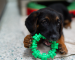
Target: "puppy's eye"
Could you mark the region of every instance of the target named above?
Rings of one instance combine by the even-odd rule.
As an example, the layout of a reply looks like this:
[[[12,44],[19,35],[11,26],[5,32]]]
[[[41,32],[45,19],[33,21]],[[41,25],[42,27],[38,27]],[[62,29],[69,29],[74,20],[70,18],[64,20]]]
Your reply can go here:
[[[48,21],[44,20],[40,22],[43,24],[46,24],[47,22]]]
[[[57,23],[58,27],[60,24],[60,20],[58,18]]]

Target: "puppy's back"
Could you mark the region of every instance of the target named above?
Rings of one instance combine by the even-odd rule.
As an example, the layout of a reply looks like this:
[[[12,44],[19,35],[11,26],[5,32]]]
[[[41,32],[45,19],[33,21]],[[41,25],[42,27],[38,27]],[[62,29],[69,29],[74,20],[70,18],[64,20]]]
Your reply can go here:
[[[72,19],[71,21],[71,15],[70,15],[68,10],[66,6],[60,3],[56,3],[56,4],[49,5],[49,8],[51,8],[62,14],[63,16],[64,21],[63,22],[64,26],[66,25],[70,25],[68,24],[71,23]],[[67,20],[67,24],[66,22]]]

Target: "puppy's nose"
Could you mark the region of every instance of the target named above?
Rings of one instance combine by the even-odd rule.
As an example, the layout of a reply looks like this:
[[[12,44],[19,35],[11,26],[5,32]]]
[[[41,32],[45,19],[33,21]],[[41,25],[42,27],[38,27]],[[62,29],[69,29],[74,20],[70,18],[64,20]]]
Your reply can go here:
[[[56,35],[52,35],[51,38],[53,40],[57,40],[57,36]]]

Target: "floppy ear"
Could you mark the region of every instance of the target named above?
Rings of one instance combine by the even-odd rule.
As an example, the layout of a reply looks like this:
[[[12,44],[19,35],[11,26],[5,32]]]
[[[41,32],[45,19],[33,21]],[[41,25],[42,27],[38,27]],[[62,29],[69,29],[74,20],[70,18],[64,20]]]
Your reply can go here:
[[[34,35],[36,32],[37,27],[36,24],[37,26],[37,21],[39,13],[38,11],[34,11],[36,12],[32,12],[28,17],[25,22],[25,24],[27,28],[31,34],[32,35]]]
[[[60,30],[59,28],[60,37],[63,33],[63,30],[62,32],[63,28],[63,25],[64,21],[63,16],[60,12],[59,14],[60,22]]]

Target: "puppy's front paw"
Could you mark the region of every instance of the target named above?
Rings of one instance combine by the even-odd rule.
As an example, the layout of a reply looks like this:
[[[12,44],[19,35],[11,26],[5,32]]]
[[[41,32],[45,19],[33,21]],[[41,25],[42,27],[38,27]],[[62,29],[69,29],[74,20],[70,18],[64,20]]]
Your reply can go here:
[[[27,35],[24,39],[24,43],[23,41],[24,45],[24,47],[29,48],[32,43],[32,36],[31,35]]]
[[[58,48],[58,49],[61,55],[62,54],[63,55],[68,53],[68,51],[65,45],[66,44],[62,45],[60,44]]]

